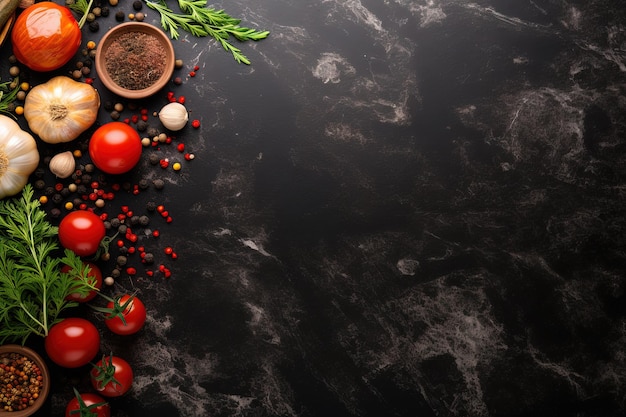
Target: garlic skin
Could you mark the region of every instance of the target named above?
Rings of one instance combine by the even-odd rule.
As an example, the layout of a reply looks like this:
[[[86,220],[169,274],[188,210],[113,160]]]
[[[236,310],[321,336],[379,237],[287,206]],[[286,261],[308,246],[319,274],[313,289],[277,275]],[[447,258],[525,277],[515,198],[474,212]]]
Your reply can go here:
[[[52,173],[59,178],[67,178],[72,175],[75,171],[76,163],[73,155],[71,151],[66,151],[56,155],[50,160],[49,164],[49,168]]]
[[[46,143],[54,144],[72,141],[94,124],[97,119],[100,102],[99,93],[89,84],[77,81],[67,76],[61,75],[52,78],[46,82],[32,88],[26,96],[24,104],[24,116],[28,123],[30,130]]]
[[[39,154],[36,142],[31,134],[21,129],[17,122],[7,116],[0,115],[0,198],[14,195],[20,192],[28,182],[29,176],[37,168],[39,161]]]
[[[166,129],[173,131],[178,131],[185,127],[188,121],[188,112],[186,108],[183,104],[177,102],[173,102],[164,106],[158,114],[159,119]]]

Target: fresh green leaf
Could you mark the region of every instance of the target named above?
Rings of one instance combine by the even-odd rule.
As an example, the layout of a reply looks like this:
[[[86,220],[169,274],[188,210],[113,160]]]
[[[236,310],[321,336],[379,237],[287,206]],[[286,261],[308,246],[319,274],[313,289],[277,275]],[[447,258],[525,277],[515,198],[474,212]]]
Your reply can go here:
[[[32,186],[27,183],[21,196],[0,200],[0,344],[7,341],[24,343],[31,334],[45,337],[52,325],[59,321],[59,316],[62,311],[78,304],[65,299],[71,293],[86,294],[90,291],[96,289],[94,280],[88,276],[89,268],[76,254],[69,250],[60,251],[58,243],[58,229],[47,221],[45,211],[41,208],[38,200],[34,198]],[[79,274],[61,273],[62,265],[68,265]]]
[[[160,23],[164,30],[168,31],[172,39],[176,39],[180,36],[179,29],[183,30],[195,36],[200,37],[210,36],[219,42],[224,49],[232,54],[234,59],[239,63],[250,65],[250,60],[242,54],[241,50],[233,45],[230,41],[231,36],[241,42],[262,40],[269,36],[270,31],[260,31],[253,29],[239,26],[241,20],[232,17],[222,10],[207,8],[207,0],[177,0],[181,13],[177,13],[170,8],[164,0],[144,0],[147,6],[160,13]]]

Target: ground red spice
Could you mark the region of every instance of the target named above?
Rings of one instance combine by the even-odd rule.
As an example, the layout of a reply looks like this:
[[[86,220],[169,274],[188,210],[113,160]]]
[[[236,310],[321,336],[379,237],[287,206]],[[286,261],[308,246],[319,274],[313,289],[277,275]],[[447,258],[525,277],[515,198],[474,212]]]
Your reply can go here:
[[[139,90],[147,88],[154,83],[163,75],[166,65],[166,54],[159,40],[152,35],[141,32],[128,32],[121,35],[110,43],[104,54],[106,71],[118,86],[131,90]]]

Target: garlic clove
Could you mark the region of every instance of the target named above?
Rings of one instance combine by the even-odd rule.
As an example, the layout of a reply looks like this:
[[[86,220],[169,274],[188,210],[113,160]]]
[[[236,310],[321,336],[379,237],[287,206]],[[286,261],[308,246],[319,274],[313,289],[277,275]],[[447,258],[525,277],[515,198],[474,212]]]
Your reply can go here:
[[[49,163],[49,168],[52,173],[59,178],[67,178],[72,175],[75,171],[76,164],[72,151],[66,151],[53,156]]]
[[[185,127],[188,121],[188,112],[186,108],[183,104],[177,102],[173,102],[164,106],[158,114],[159,119],[166,129],[173,131],[178,131]]]

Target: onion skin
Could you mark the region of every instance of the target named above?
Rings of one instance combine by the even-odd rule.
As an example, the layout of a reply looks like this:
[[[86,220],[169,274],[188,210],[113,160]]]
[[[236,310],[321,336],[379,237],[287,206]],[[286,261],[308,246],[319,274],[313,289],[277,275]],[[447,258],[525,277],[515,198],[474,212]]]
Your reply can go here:
[[[34,71],[45,72],[55,70],[69,62],[76,54],[81,45],[82,33],[78,23],[68,8],[56,4],[51,1],[44,1],[28,7],[18,15],[11,32],[11,41],[15,57],[22,63]]]

